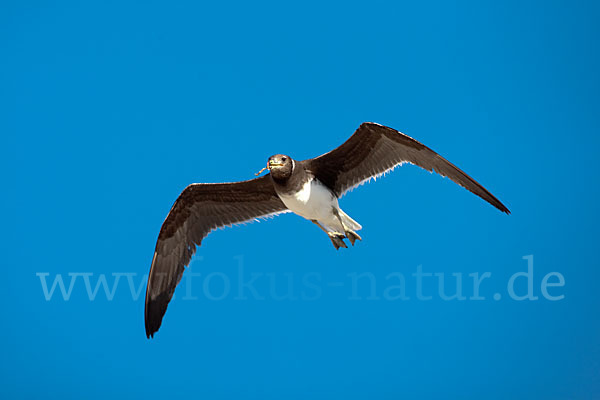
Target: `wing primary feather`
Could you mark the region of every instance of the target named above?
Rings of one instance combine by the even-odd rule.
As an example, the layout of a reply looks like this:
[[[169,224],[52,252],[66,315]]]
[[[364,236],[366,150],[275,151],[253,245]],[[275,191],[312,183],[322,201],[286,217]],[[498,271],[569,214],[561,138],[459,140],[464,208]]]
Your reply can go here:
[[[183,191],[175,202],[162,225],[155,248],[148,279],[145,303],[145,327],[147,338],[153,337],[159,328],[175,289],[182,277],[184,271],[202,240],[213,230],[272,217],[289,211],[278,197],[268,175],[247,181],[216,184],[192,184]]]
[[[480,184],[457,167],[428,147],[408,136],[391,128],[377,124],[368,122],[362,124],[347,141],[335,149],[318,157],[303,161],[306,167],[310,171],[339,197],[343,196],[347,192],[371,180],[386,174],[405,163],[411,163],[431,172],[435,171],[439,174],[450,179],[483,199],[504,213],[510,214],[509,209]]]

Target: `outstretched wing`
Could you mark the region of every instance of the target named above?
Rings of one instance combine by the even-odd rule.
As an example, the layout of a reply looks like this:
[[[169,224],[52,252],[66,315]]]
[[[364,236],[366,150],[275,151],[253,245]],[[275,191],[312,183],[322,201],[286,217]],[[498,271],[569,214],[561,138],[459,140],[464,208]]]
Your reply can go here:
[[[172,297],[176,286],[181,279],[184,270],[202,239],[215,229],[271,216],[288,211],[275,192],[270,177],[266,176],[247,181],[231,183],[205,184],[192,184],[181,193],[171,209],[160,230],[148,279],[145,304],[145,325],[147,337],[153,336],[160,326],[168,304]]]
[[[404,163],[411,163],[431,172],[435,171],[439,174],[449,178],[456,183],[482,198],[503,212],[511,213],[497,198],[472,178],[428,147],[406,135],[391,128],[373,123],[363,123],[347,141],[337,148],[316,158],[304,161],[306,168],[311,171],[318,179],[332,190],[339,197],[349,190]]]

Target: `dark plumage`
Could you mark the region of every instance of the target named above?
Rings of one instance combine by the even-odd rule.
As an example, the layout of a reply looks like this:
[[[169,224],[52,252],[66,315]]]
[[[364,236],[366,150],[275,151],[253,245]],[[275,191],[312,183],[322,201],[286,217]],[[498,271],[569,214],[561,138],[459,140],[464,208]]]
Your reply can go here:
[[[348,190],[371,178],[379,175],[404,163],[411,163],[431,172],[435,170],[439,174],[449,178],[456,183],[482,198],[503,212],[510,213],[508,209],[495,197],[475,180],[432,150],[414,139],[391,128],[372,123],[363,123],[351,137],[343,144],[337,148],[316,158],[305,161],[307,169],[313,172],[318,178],[322,182],[340,197]]]
[[[172,297],[176,286],[181,279],[184,270],[201,241],[213,230],[221,227],[269,216],[288,211],[275,192],[269,176],[267,175],[259,178],[243,182],[210,184],[190,184],[178,197],[161,228],[150,270],[146,294],[145,309],[145,322],[147,336],[153,335],[159,328],[168,304]]]
[[[340,209],[337,199],[349,190],[403,163],[410,163],[447,177],[488,202],[503,212],[511,213],[502,203],[481,185],[462,171],[429,148],[415,140],[393,129],[373,123],[363,123],[346,142],[334,150],[315,158],[303,161],[295,161],[289,156],[280,154],[270,157],[267,164],[270,174],[243,182],[189,185],[179,196],[161,227],[149,275],[146,294],[145,313],[146,334],[149,338],[159,329],[168,304],[187,264],[204,237],[214,229],[292,211],[312,221],[327,233],[336,249],[347,246],[342,239],[349,239],[352,244],[362,238],[355,232],[362,227]]]

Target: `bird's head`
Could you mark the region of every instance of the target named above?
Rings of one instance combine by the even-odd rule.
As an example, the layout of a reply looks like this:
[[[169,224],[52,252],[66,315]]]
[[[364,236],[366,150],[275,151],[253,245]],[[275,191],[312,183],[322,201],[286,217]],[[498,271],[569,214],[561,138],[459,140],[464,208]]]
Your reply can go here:
[[[292,158],[286,155],[278,154],[272,156],[268,159],[267,166],[272,176],[276,179],[286,179],[290,177],[292,173],[294,165]]]

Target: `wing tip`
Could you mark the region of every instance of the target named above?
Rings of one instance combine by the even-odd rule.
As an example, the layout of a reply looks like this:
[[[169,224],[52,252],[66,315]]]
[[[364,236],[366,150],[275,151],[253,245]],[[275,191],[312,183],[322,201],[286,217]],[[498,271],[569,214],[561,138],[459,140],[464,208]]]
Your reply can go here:
[[[156,319],[152,317],[147,317],[145,323],[145,328],[147,340],[153,338],[155,334],[159,329],[161,325],[162,320],[162,316],[157,319]]]
[[[147,339],[153,338],[155,334],[161,326],[164,315],[165,315],[168,304],[171,297],[166,293],[162,293],[154,299],[147,299],[145,307],[145,328]]]
[[[145,331],[147,339],[149,339],[153,338],[155,333],[157,332],[159,327],[160,327],[160,323],[159,322],[158,327],[154,327],[155,323],[148,315],[148,307],[146,308],[145,325]]]
[[[511,211],[502,203],[498,200],[494,198],[496,201],[492,203],[491,204],[499,210],[507,215],[511,215]]]

